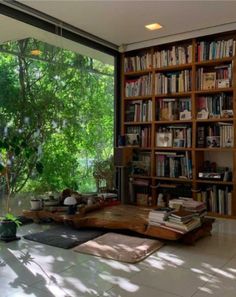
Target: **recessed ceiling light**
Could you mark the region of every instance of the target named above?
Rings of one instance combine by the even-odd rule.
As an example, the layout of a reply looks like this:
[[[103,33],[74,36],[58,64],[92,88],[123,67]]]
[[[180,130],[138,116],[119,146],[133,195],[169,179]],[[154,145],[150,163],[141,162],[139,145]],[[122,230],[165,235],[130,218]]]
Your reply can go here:
[[[153,24],[146,25],[145,27],[149,30],[157,30],[162,28],[162,26],[161,25],[157,23],[153,23]]]
[[[31,50],[31,54],[35,56],[38,56],[42,54],[42,51],[41,51],[37,49],[33,50]]]

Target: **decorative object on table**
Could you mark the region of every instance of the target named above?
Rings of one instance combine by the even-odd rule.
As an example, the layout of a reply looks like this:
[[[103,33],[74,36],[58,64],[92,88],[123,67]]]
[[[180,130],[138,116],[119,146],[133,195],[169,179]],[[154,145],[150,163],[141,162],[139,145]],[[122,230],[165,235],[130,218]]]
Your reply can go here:
[[[76,197],[70,196],[68,197],[66,197],[64,201],[64,205],[68,206],[68,215],[73,215],[76,213],[76,209],[77,207],[76,206],[77,202],[75,198]]]
[[[49,196],[48,198],[44,198],[43,201],[43,206],[45,207],[54,206],[58,206],[59,204],[59,198],[55,198],[54,195],[49,195]]]
[[[33,198],[30,200],[31,210],[38,210],[42,209],[42,200],[37,198]]]

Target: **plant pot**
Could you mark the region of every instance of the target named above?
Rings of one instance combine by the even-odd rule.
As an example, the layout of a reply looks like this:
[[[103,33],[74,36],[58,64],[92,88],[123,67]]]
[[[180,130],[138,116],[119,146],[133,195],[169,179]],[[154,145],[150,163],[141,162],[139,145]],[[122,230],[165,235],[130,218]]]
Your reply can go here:
[[[31,201],[30,199],[31,209],[32,210],[40,210],[42,208],[42,204],[41,200],[37,199],[32,199]]]
[[[16,223],[10,220],[2,220],[0,223],[1,228],[0,229],[0,239],[4,240],[8,240],[15,239],[16,237],[17,227]]]

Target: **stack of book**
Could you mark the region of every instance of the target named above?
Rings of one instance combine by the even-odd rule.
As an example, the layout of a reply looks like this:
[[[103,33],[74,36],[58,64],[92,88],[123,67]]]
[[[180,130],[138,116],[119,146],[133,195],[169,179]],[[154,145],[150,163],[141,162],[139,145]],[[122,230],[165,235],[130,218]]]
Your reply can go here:
[[[164,228],[172,230],[176,232],[181,233],[183,234],[192,230],[200,226],[201,226],[201,221],[199,217],[187,216],[183,215],[179,213],[174,217],[169,217],[167,221],[166,220],[162,226]]]
[[[174,209],[169,207],[161,207],[163,208],[154,209],[149,212],[148,221],[149,221],[149,225],[158,226],[162,225],[163,223],[168,217]]]
[[[194,214],[195,217],[201,217],[205,215],[206,213],[206,205],[204,202],[193,200],[195,199],[182,197],[182,198],[177,199],[173,199],[169,201],[169,207],[171,207],[177,209],[183,209],[186,211],[188,211]]]

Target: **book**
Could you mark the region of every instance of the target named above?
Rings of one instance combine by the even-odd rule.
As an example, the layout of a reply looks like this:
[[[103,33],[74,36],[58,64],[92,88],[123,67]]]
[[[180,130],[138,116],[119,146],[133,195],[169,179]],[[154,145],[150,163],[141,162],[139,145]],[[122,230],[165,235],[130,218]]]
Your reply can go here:
[[[185,231],[187,232],[192,230],[200,226],[201,224],[200,218],[193,218],[192,220],[187,223],[183,224],[184,223],[179,223],[175,222],[165,221],[164,224],[166,226],[171,227],[178,230]]]
[[[172,217],[177,218],[180,220],[183,220],[187,218],[191,218],[193,217],[193,213],[189,211],[183,210],[185,209],[180,209],[180,210],[172,212],[171,215]]]

